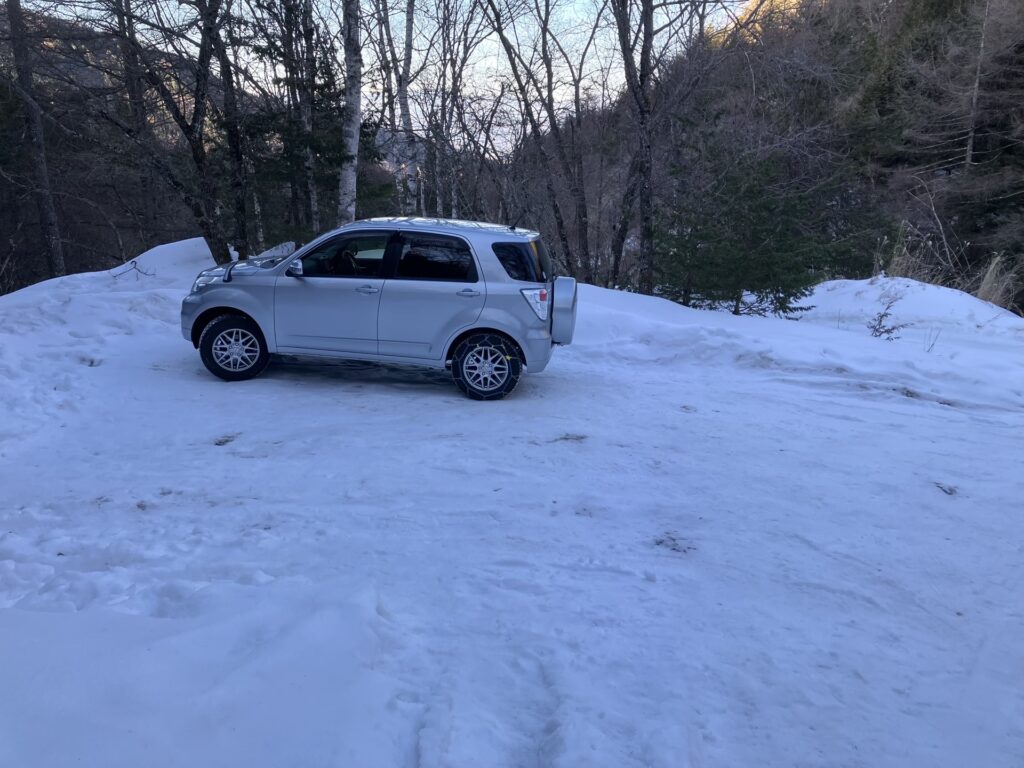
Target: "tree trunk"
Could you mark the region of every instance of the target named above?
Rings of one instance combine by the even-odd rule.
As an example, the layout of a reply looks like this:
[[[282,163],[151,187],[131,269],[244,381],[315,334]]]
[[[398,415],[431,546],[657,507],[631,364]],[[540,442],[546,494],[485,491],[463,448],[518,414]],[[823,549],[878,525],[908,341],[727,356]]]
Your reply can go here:
[[[303,0],[301,16],[301,30],[303,45],[302,74],[302,83],[300,109],[305,146],[304,147],[303,164],[307,187],[310,217],[310,224],[313,234],[317,235],[321,230],[321,219],[318,190],[316,180],[316,172],[313,125],[313,110],[316,76],[315,47],[315,29],[313,24],[311,0]]]
[[[569,192],[573,200],[578,262],[573,265],[572,274],[577,275],[583,269],[583,279],[589,281],[585,266],[590,260],[589,229],[589,214],[586,196],[582,181],[582,153],[578,141],[568,148],[560,126],[561,120],[556,107],[556,91],[558,87],[549,42],[554,34],[550,26],[550,17],[552,6],[550,0],[545,0],[541,24],[541,54],[544,71],[544,83],[542,88],[538,83],[537,88],[548,117],[548,130]],[[580,121],[581,105],[578,89],[575,94],[575,120]],[[570,151],[575,156],[570,160]]]
[[[218,205],[215,185],[211,177],[202,137],[198,137],[192,147],[192,154],[199,179],[199,192],[189,202],[202,234],[216,263],[222,265],[230,263],[232,259],[229,246],[223,230],[219,223],[217,213]]]
[[[653,46],[656,32],[654,20],[655,0],[638,0],[639,30],[634,29],[631,13],[633,0],[611,0],[611,6],[624,67],[625,78],[630,107],[637,127],[637,162],[630,167],[637,174],[627,181],[627,185],[636,184],[641,219],[640,238],[640,258],[638,288],[642,293],[651,294],[654,289],[654,251],[652,121],[651,91],[654,62]]]
[[[640,255],[638,289],[641,293],[650,295],[654,293],[655,280],[653,172],[651,137],[645,118],[644,124],[639,133],[640,146],[638,150],[640,157],[638,165],[638,176],[639,190],[638,199],[640,210]]]
[[[402,213],[408,215],[416,212],[418,193],[418,177],[416,140],[413,128],[409,97],[409,88],[412,64],[415,0],[407,0],[405,21],[403,57],[399,72],[396,90],[403,137],[401,155],[402,168],[400,169],[402,201]]]
[[[980,35],[979,49],[971,96],[970,119],[965,156],[965,166],[969,169],[973,161],[974,146],[976,133],[977,109],[979,97],[981,74],[985,50],[987,30],[991,0],[986,0]]]
[[[339,226],[354,221],[356,214],[358,163],[361,123],[362,61],[360,43],[360,0],[344,0],[343,11],[343,43],[346,69],[345,76],[345,109],[342,128],[342,139],[346,157],[339,171],[337,222]]]
[[[259,200],[259,196],[255,188],[251,190],[252,197],[253,215],[255,230],[255,246],[257,252],[262,252],[265,248],[265,239],[262,216],[261,208]]]
[[[113,8],[116,15],[120,41],[120,51],[132,128],[139,140],[148,137],[150,133],[144,96],[145,89],[141,66],[138,53],[130,42],[135,36],[134,24],[135,20],[131,0],[114,0]],[[149,247],[150,243],[148,231],[155,223],[155,208],[152,194],[146,194],[152,187],[155,179],[149,164],[139,164],[139,179],[141,218],[145,225],[139,228],[139,234],[144,246]]]
[[[7,0],[7,9],[10,25],[11,43],[17,74],[18,89],[23,105],[30,142],[29,147],[35,178],[34,194],[46,243],[49,272],[51,277],[58,277],[66,274],[62,240],[48,172],[42,112],[34,96],[31,56],[27,42],[20,0]]]
[[[249,257],[246,174],[241,125],[241,115],[237,102],[234,68],[230,58],[227,44],[223,37],[223,30],[217,28],[214,39],[223,88],[223,109],[224,125],[229,151],[231,185],[233,194],[234,212],[234,221],[233,244],[241,261]]]
[[[615,288],[619,286],[621,267],[621,262],[639,189],[639,174],[637,169],[640,162],[640,154],[638,150],[632,157],[626,176],[626,183],[619,209],[619,220],[614,231],[611,248],[612,258],[612,266],[610,287]]]
[[[295,38],[296,24],[293,0],[283,0],[281,14],[281,66],[283,70],[283,76],[287,118],[289,129],[285,134],[284,143],[284,154],[289,166],[288,192],[289,196],[287,221],[291,228],[298,229],[307,223],[304,188],[308,193],[308,187],[300,182],[299,177],[304,174],[304,163],[300,161],[300,155],[305,155],[297,139],[301,132],[301,123],[297,84],[299,70],[296,60],[296,49]]]
[[[439,128],[433,123],[428,130],[433,140],[426,143],[425,150],[424,164],[430,171],[428,178],[432,181],[433,203],[434,214],[438,218],[444,218],[444,198],[440,176],[441,172],[440,168],[439,151],[442,141]]]

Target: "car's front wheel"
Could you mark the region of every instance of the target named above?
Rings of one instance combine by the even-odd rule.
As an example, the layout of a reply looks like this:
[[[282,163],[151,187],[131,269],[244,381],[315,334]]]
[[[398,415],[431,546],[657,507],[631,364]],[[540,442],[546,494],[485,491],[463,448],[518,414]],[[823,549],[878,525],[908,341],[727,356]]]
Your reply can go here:
[[[462,392],[472,399],[481,400],[494,400],[503,398],[514,390],[522,373],[522,362],[515,346],[508,338],[494,333],[482,333],[470,336],[460,343],[453,354],[452,363],[452,372],[455,382]]]
[[[239,381],[252,378],[262,372],[269,364],[269,353],[262,333],[256,323],[249,318],[237,315],[223,315],[211,321],[204,329],[200,337],[199,348],[202,361],[209,371],[220,378],[229,381]]]

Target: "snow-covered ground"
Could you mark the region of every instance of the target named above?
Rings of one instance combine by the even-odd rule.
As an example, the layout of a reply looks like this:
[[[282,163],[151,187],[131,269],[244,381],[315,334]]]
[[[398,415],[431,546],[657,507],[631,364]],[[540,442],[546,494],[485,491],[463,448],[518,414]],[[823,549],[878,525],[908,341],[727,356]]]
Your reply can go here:
[[[156,249],[138,260],[139,269],[71,276],[0,297],[0,767],[380,767],[897,766],[1024,766],[1024,320],[959,293],[899,280],[825,283],[810,301],[817,307],[797,322],[690,311],[661,300],[582,287],[576,341],[502,403],[467,401],[441,374],[367,365],[275,364],[258,380],[230,385],[209,375],[178,329],[179,300],[208,256],[199,240]],[[864,325],[895,291],[894,320],[915,323],[894,342],[872,337]]]

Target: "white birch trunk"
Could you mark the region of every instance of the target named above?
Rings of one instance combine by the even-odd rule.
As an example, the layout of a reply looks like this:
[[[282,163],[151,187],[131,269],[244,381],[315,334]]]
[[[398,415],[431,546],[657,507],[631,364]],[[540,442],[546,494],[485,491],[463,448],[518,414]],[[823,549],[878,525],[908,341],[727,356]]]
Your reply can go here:
[[[343,41],[346,70],[345,77],[345,111],[342,133],[343,146],[348,157],[339,170],[337,224],[340,226],[354,221],[356,213],[358,159],[361,122],[362,59],[360,48],[360,0],[344,0],[343,13]]]

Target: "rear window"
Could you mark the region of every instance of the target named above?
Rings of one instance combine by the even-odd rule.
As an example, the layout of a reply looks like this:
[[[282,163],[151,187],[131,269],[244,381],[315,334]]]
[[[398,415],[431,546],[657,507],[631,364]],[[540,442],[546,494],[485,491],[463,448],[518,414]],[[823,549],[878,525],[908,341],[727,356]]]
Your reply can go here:
[[[535,283],[545,283],[551,281],[551,263],[547,250],[542,241],[538,239],[527,242],[503,243],[497,243],[493,245],[493,250],[510,278],[520,281]]]

